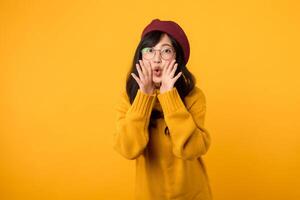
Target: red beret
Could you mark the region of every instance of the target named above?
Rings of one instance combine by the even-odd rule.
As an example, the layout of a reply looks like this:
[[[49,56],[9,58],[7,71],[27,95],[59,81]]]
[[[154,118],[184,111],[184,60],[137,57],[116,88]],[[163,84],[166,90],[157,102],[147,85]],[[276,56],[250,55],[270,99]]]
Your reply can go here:
[[[143,31],[141,37],[142,38],[148,33],[156,30],[164,32],[170,35],[171,36],[179,43],[183,50],[185,65],[188,61],[190,52],[190,48],[188,39],[184,31],[183,30],[176,22],[172,21],[164,21],[157,19],[155,19],[151,21],[151,23],[146,26]]]

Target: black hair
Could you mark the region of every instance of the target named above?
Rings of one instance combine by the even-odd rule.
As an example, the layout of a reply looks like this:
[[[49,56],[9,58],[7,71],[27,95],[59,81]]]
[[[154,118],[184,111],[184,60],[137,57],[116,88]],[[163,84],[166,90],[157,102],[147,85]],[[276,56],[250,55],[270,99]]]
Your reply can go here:
[[[182,75],[178,78],[174,85],[176,88],[182,100],[188,95],[190,91],[192,91],[196,84],[196,80],[194,76],[186,67],[184,60],[184,56],[182,48],[179,44],[173,37],[166,33],[159,31],[151,31],[144,36],[139,43],[136,49],[132,63],[131,69],[127,75],[126,84],[126,91],[130,101],[131,105],[134,100],[136,95],[139,88],[138,84],[132,76],[131,73],[135,74],[139,77],[137,72],[136,65],[142,57],[141,50],[145,47],[154,47],[160,40],[163,34],[167,34],[168,35],[175,50],[176,54],[176,61],[178,64],[174,77],[181,71]],[[154,127],[156,126],[155,120],[159,118],[163,118],[163,113],[153,108],[150,118],[149,128]],[[166,127],[165,134],[168,130]]]

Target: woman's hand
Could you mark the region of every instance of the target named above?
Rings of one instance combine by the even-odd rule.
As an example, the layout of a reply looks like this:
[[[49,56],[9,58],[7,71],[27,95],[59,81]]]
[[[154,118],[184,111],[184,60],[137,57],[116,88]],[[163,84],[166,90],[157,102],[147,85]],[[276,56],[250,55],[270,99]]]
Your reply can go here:
[[[181,76],[182,72],[179,72],[174,78],[174,75],[178,65],[178,63],[175,64],[176,59],[175,61],[175,59],[170,62],[166,62],[164,69],[163,67],[162,77],[162,81],[160,89],[160,93],[162,93],[171,90],[174,86],[175,83],[180,76]]]
[[[131,73],[131,74],[138,84],[140,89],[143,93],[149,94],[153,94],[154,90],[154,84],[152,78],[152,72],[150,64],[148,61],[144,62],[141,60],[139,60],[140,66],[137,62],[136,66],[139,76],[138,78],[134,73]]]

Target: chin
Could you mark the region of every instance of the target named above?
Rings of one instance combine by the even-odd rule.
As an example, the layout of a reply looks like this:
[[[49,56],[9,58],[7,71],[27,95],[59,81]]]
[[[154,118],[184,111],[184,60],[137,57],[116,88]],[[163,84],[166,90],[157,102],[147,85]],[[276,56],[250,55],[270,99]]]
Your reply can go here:
[[[153,80],[153,82],[155,86],[156,89],[159,89],[161,82],[162,81]]]
[[[161,83],[161,79],[153,79],[153,82],[156,84],[160,84]]]

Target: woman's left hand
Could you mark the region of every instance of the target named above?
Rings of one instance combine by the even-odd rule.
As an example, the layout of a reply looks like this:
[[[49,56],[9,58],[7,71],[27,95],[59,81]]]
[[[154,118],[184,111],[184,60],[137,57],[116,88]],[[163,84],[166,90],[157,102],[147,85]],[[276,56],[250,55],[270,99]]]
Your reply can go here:
[[[182,72],[179,72],[174,78],[174,75],[178,65],[178,63],[175,64],[176,59],[175,61],[175,59],[170,62],[166,62],[164,69],[163,67],[162,78],[160,90],[160,94],[161,93],[171,90],[174,86],[175,83],[180,76],[181,76]]]

